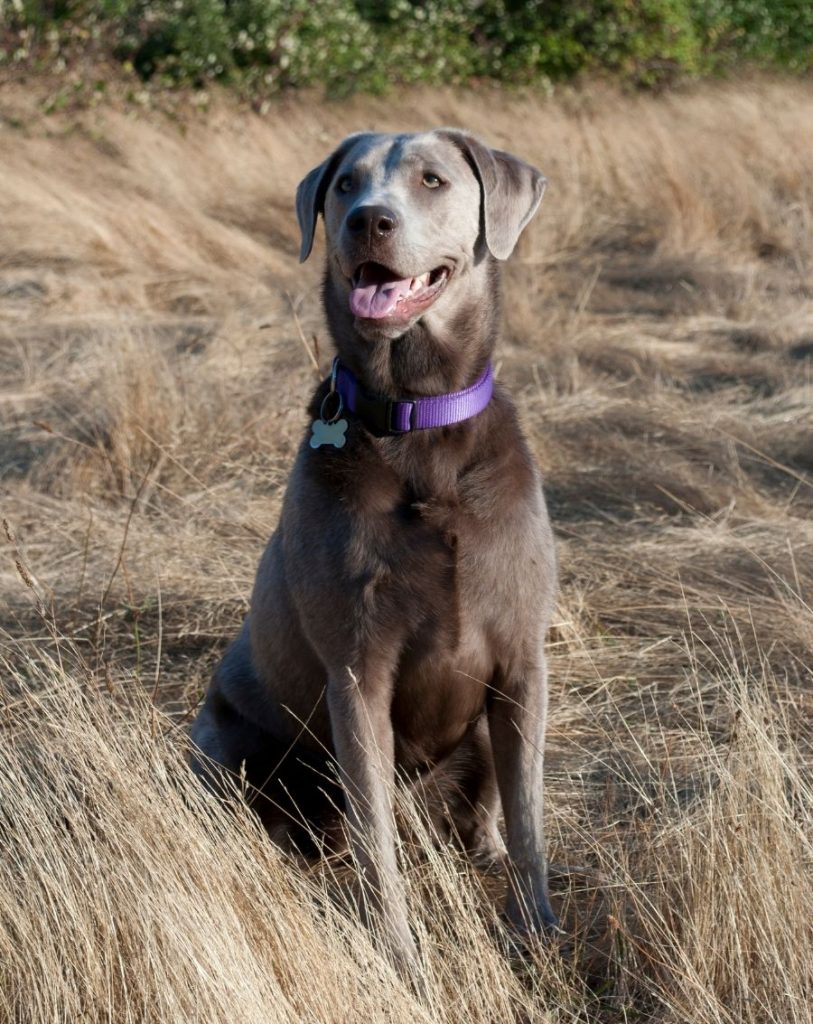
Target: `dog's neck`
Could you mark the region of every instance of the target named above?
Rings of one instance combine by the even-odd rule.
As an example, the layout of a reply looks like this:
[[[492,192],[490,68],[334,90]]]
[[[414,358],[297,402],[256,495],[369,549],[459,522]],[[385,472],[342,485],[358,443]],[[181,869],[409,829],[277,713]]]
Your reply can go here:
[[[467,388],[480,377],[493,351],[497,339],[500,310],[498,267],[490,261],[480,269],[486,282],[464,292],[453,307],[445,313],[424,317],[398,337],[372,340],[358,335],[345,298],[333,285],[330,275],[326,275],[324,286],[324,303],[328,322],[341,362],[350,369],[366,392],[394,400],[407,398],[436,396]],[[484,294],[489,297],[486,303],[481,300]]]

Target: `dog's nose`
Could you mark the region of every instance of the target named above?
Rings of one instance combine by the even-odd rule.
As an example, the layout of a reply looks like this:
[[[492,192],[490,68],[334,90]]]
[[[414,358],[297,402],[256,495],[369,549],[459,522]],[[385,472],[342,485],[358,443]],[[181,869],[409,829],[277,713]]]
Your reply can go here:
[[[348,230],[355,235],[367,234],[371,237],[377,236],[382,238],[393,234],[397,229],[398,221],[394,212],[386,207],[374,205],[360,207],[350,213],[347,222]]]

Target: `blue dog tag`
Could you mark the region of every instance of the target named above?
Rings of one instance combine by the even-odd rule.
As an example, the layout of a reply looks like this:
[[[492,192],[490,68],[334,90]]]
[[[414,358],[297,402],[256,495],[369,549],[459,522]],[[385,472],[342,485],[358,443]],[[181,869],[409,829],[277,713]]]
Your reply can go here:
[[[327,422],[321,419],[317,419],[312,422],[312,434],[309,444],[312,449],[317,449],[323,446],[331,445],[338,449],[344,447],[346,440],[347,421],[343,419]]]

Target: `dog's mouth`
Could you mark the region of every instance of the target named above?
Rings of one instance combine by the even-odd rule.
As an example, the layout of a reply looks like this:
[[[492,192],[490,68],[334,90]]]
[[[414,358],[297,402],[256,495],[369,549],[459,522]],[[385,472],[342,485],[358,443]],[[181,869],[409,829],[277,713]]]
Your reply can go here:
[[[352,277],[349,301],[350,309],[355,316],[365,319],[407,320],[429,307],[439,296],[449,279],[451,272],[449,267],[441,266],[416,277],[403,278],[382,264],[369,261],[360,264]]]

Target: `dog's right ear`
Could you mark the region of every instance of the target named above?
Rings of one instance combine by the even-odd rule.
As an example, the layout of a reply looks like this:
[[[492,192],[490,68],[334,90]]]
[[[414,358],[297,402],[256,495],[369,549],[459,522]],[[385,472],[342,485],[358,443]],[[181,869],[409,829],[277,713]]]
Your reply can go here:
[[[296,210],[301,233],[300,263],[304,262],[310,254],[313,243],[317,218],[319,214],[324,214],[324,202],[327,189],[339,164],[352,145],[359,141],[366,133],[354,133],[347,137],[327,159],[308,173],[298,185],[296,195]]]

